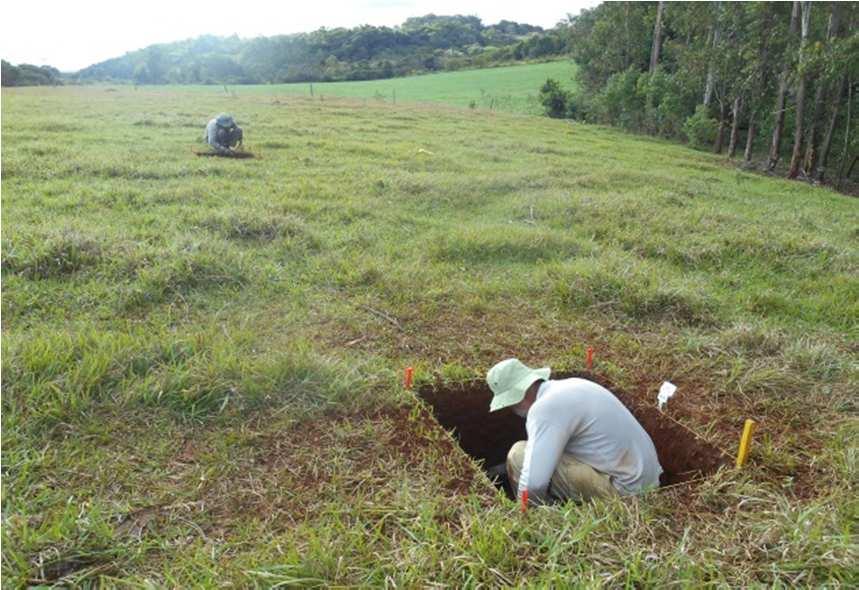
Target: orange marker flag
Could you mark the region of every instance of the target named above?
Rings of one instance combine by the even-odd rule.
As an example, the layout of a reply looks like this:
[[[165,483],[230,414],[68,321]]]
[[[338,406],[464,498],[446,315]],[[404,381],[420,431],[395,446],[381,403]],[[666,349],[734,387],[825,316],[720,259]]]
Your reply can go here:
[[[593,347],[588,347],[586,351],[586,366],[587,370],[591,370],[593,365],[593,357],[594,351]]]
[[[522,492],[521,501],[521,511],[522,513],[526,512],[528,504],[528,491],[527,489]]]
[[[413,384],[413,379],[414,371],[413,367],[406,367],[404,375],[404,380],[403,384],[405,389],[411,389]]]

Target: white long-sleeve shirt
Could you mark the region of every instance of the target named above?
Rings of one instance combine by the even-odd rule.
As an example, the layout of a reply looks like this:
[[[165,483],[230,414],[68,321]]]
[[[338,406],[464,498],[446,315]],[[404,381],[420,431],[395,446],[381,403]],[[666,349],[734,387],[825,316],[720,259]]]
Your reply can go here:
[[[549,380],[540,385],[535,401],[528,411],[526,425],[528,437],[523,465],[519,479],[518,494],[520,499],[524,490],[528,490],[530,499],[539,501],[546,497],[551,478],[563,452],[569,453],[578,460],[609,476],[612,484],[623,495],[633,495],[659,485],[659,477],[662,471],[652,440],[628,409],[608,390],[595,383],[579,378]]]

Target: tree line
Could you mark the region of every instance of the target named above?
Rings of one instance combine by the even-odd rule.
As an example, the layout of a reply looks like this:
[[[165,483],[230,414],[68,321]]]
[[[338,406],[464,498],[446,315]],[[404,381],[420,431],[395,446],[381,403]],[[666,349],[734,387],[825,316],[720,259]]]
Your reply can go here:
[[[38,66],[27,64],[14,65],[3,59],[0,63],[0,74],[2,74],[2,86],[6,87],[11,86],[25,86],[58,85],[62,83],[61,74],[59,70],[50,66]]]
[[[857,91],[859,87],[859,2],[610,2],[569,18],[566,27],[567,43],[578,66],[579,93],[569,94],[551,79],[540,91],[548,115],[610,124],[639,132],[686,140],[693,146],[725,154],[730,158],[740,157],[748,167],[759,164],[770,172],[819,181],[850,178],[857,164]]]
[[[155,45],[84,68],[71,78],[78,82],[108,81],[144,84],[239,84],[363,80],[395,77],[425,72],[487,66],[512,61],[543,58],[568,52],[563,30],[545,30],[539,27],[505,20],[486,27],[479,18],[472,16],[440,16],[431,14],[407,19],[402,25],[395,27],[362,26],[353,28],[320,29],[310,33],[241,39],[236,36],[226,38],[206,36],[174,43]]]

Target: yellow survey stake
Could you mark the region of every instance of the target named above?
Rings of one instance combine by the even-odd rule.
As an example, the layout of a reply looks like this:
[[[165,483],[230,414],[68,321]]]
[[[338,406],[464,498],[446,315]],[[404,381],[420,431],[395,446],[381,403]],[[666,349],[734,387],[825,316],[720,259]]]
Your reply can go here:
[[[755,421],[751,419],[746,419],[736,460],[736,467],[741,468],[745,464],[750,448],[752,436],[756,425]]]

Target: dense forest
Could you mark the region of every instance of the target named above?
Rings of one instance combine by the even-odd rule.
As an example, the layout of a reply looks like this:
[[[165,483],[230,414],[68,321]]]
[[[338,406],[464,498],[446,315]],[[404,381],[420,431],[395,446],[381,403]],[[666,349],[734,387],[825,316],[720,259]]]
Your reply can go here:
[[[49,66],[38,66],[27,64],[14,65],[2,59],[2,86],[28,86],[51,85],[58,85],[62,83],[60,70]]]
[[[857,167],[857,134],[859,75],[859,2],[703,2],[699,3],[637,2],[606,2],[569,20],[567,43],[578,66],[579,93],[566,93],[551,79],[540,91],[548,115],[616,125],[637,132],[687,140],[691,145],[742,158],[748,167],[760,163],[767,171],[819,181],[848,179]]]
[[[567,52],[566,38],[559,30],[545,31],[539,27],[508,21],[486,26],[475,16],[439,16],[431,14],[408,19],[398,27],[363,26],[354,28],[321,29],[311,33],[242,39],[236,36],[225,38],[209,36],[173,43],[156,45],[87,67],[74,76],[77,81],[125,81],[143,84],[226,83],[239,84],[380,79],[432,71],[478,67],[519,60],[540,58]]]

